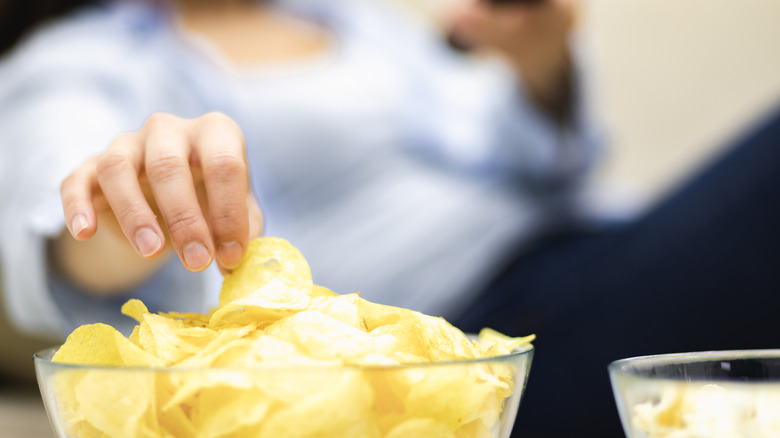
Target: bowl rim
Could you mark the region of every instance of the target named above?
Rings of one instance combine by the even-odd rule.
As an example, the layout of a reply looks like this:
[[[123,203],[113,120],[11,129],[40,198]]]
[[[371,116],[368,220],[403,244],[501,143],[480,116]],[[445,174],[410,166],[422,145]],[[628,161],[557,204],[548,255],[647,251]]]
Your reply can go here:
[[[608,365],[608,370],[610,374],[620,373],[638,377],[643,377],[638,371],[649,366],[669,365],[685,363],[696,363],[722,361],[726,361],[738,359],[757,359],[761,358],[770,359],[768,358],[780,360],[780,349],[746,349],[742,350],[736,349],[734,350],[720,350],[698,351],[675,353],[652,354],[619,359],[612,362]],[[672,378],[666,377],[662,378],[672,380]]]
[[[225,372],[274,371],[294,372],[300,370],[332,371],[336,370],[373,371],[443,367],[463,365],[487,364],[499,362],[511,362],[525,355],[531,361],[536,347],[529,343],[518,346],[512,353],[503,355],[469,359],[401,364],[369,364],[365,365],[355,364],[328,363],[318,364],[285,364],[281,363],[238,366],[121,366],[81,364],[58,362],[53,362],[51,358],[61,345],[50,347],[39,351],[33,354],[33,360],[36,366],[40,365],[53,366],[62,369],[80,370],[135,371],[172,373],[185,372],[221,371]]]

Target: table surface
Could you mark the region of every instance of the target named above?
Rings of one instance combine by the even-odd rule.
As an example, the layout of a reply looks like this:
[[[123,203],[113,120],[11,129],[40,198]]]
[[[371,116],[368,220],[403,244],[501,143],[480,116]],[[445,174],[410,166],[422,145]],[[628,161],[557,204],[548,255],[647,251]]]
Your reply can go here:
[[[26,388],[0,386],[0,438],[54,438],[54,434],[49,423],[40,395],[36,388]]]

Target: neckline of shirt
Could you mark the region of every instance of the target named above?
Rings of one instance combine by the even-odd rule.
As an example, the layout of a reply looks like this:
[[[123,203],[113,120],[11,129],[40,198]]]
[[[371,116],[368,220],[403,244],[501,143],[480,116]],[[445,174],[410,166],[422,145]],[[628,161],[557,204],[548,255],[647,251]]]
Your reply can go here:
[[[169,15],[168,21],[174,37],[182,44],[188,47],[193,54],[213,67],[219,72],[240,82],[250,82],[261,80],[278,79],[316,72],[333,65],[346,50],[346,40],[343,35],[343,30],[334,17],[326,16],[316,16],[316,11],[308,11],[297,8],[291,8],[280,5],[285,11],[303,19],[316,22],[324,28],[328,35],[328,40],[326,46],[316,53],[297,59],[268,62],[260,62],[255,65],[239,65],[231,60],[214,44],[206,38],[192,32],[185,30],[182,24],[173,14]]]

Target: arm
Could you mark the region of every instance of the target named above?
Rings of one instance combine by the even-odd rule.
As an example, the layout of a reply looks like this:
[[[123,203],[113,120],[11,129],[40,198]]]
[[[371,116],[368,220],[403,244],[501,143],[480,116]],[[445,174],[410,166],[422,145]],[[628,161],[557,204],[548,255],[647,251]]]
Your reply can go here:
[[[350,32],[357,33],[362,40],[369,40],[402,72],[406,90],[404,120],[408,143],[415,152],[438,164],[477,174],[477,178],[501,181],[522,189],[530,184],[543,188],[552,185],[560,187],[579,178],[594,160],[597,139],[595,127],[584,107],[584,90],[578,86],[571,96],[563,99],[567,116],[563,123],[538,106],[525,79],[512,62],[495,62],[497,57],[463,56],[448,49],[437,32],[412,20],[386,2],[347,1],[341,12]],[[466,0],[467,7],[490,12],[489,18],[503,20],[502,15],[492,8],[548,8],[549,3],[556,3],[553,11],[539,10],[546,20],[566,22],[573,19],[573,6],[566,0],[538,0],[536,4],[500,5],[474,4],[475,0]],[[581,79],[579,75],[570,75],[569,23],[560,27],[554,40],[534,33],[545,31],[541,23],[527,31],[558,50],[552,50],[549,63],[562,56],[565,67],[562,72],[564,82]],[[478,23],[498,44],[500,36],[510,43],[523,28],[514,28],[511,21],[503,22],[503,29],[492,29],[487,19]],[[535,12],[529,17],[529,9],[516,9],[517,13],[527,19],[543,18]],[[542,58],[543,51],[535,51],[521,59]],[[453,27],[465,27],[458,24],[456,10],[453,16]],[[553,81],[544,85],[558,91]],[[477,38],[479,29],[469,29]],[[498,30],[515,32],[507,36]],[[546,63],[538,66],[540,73]],[[529,41],[527,47],[536,47]]]
[[[129,116],[120,105],[114,105],[100,87],[59,86],[54,75],[19,74],[6,76],[7,80],[0,91],[0,145],[3,157],[3,171],[0,175],[0,254],[3,274],[3,297],[7,314],[16,327],[23,332],[49,336],[58,336],[64,331],[66,318],[56,304],[47,284],[48,270],[46,247],[47,239],[56,236],[64,227],[58,193],[61,179],[84,158],[102,149],[114,133],[127,123]]]
[[[117,220],[110,203],[121,184],[106,189],[97,178],[97,164],[116,133],[138,124],[138,115],[126,109],[138,107],[135,103],[119,100],[95,81],[59,81],[56,75],[12,75],[0,90],[0,145],[3,157],[0,164],[0,258],[2,262],[4,307],[10,322],[22,333],[59,337],[81,323],[121,319],[116,300],[142,295],[155,306],[168,307],[171,302],[183,302],[179,308],[201,308],[215,286],[174,266],[171,249],[163,249],[165,242],[176,240],[166,234],[168,228],[153,217],[166,218],[153,201],[148,207],[162,237],[158,249],[153,241],[151,252],[131,245],[122,228],[127,229],[128,214]],[[186,171],[193,170],[196,180],[190,179],[190,185],[207,194],[202,171],[206,150],[201,147]],[[260,214],[253,200],[245,193],[245,208],[236,208],[236,214],[250,210],[256,230],[246,229],[247,236],[259,233]],[[229,155],[217,129],[217,139],[205,139],[214,148],[216,158],[227,160]],[[216,210],[202,209],[209,226],[221,221],[228,225],[231,214],[212,215]],[[154,199],[144,172],[136,174],[136,186],[143,186],[144,199]],[[195,136],[199,123],[169,117]],[[88,204],[86,228],[74,220],[83,204]],[[65,207],[69,216],[64,216],[59,190],[61,183],[70,200]],[[170,236],[187,236],[188,226],[182,226]],[[141,131],[120,138],[143,138]],[[204,239],[215,247],[210,230]],[[72,228],[80,240],[74,239],[65,226]],[[231,149],[240,152],[243,146],[240,142]],[[168,245],[183,254],[183,246]],[[218,115],[201,120],[226,119]],[[137,248],[148,256],[138,257]],[[222,267],[232,262],[226,257]],[[213,197],[228,199],[214,192]],[[232,131],[234,140],[241,134]],[[113,156],[122,155],[112,148]],[[174,130],[173,137],[184,132]],[[113,181],[108,171],[106,181]],[[148,126],[145,132],[155,131]]]
[[[205,297],[200,281],[178,269],[168,259],[173,250],[163,248],[166,241],[175,242],[177,237],[202,237],[213,249],[225,234],[213,236],[211,225],[223,221],[222,230],[234,230],[244,225],[247,239],[260,233],[262,218],[251,194],[245,193],[238,208],[228,204],[229,213],[211,208],[202,194],[202,201],[185,207],[202,213],[200,224],[188,221],[177,228],[178,233],[170,233],[166,223],[177,223],[158,208],[144,171],[137,175],[136,185],[143,185],[140,198],[127,197],[124,189],[133,182],[116,184],[117,171],[99,178],[106,170],[95,164],[117,153],[113,148],[87,159],[61,184],[65,216],[52,190],[58,183],[63,161],[73,160],[68,155],[84,156],[84,151],[73,150],[62,155],[51,149],[44,151],[42,145],[53,144],[35,135],[29,124],[18,124],[22,129],[7,129],[3,144],[28,144],[18,158],[16,172],[4,175],[19,181],[4,181],[2,195],[2,250],[5,306],[11,321],[22,332],[48,336],[64,333],[82,323],[119,317],[117,300],[110,298],[118,294],[120,300],[143,294],[150,301],[160,304],[176,301],[190,303],[179,308],[199,308]],[[148,206],[155,224],[141,223],[151,228],[156,226],[162,236],[158,247],[150,250],[127,239],[123,230],[137,225],[129,220],[134,216],[111,206],[118,205]],[[199,171],[209,161],[204,150],[193,161],[194,180],[191,176],[188,184],[192,190],[209,196],[206,184],[208,172]],[[207,125],[209,120],[227,121],[223,115],[212,115],[187,122],[171,116],[157,116],[167,121],[193,127]],[[172,203],[170,196],[182,198],[181,194],[189,188],[185,187],[157,188],[165,202]],[[215,182],[229,188],[229,179],[235,177],[245,182],[245,175],[237,172]],[[218,262],[226,270],[231,256],[239,260],[244,252],[234,252]],[[68,144],[68,128],[63,126],[59,133],[62,144]],[[210,194],[211,199],[227,200],[229,196],[217,191]],[[205,236],[197,234],[197,226],[205,223],[208,228]],[[211,138],[210,144],[218,152],[224,143]],[[88,218],[86,227],[73,219],[80,214]],[[73,229],[78,240],[68,231],[60,232],[63,222]],[[217,129],[218,138],[223,139],[236,132],[222,133]],[[229,152],[220,152],[216,156],[229,160]],[[28,138],[42,141],[25,143],[23,130]],[[186,251],[180,243],[178,253],[183,257]],[[143,143],[138,143],[136,152],[146,148]],[[142,131],[119,138],[133,136],[142,137]],[[58,99],[49,94],[47,102]],[[43,114],[37,104],[35,114]],[[240,190],[232,190],[234,200]],[[208,254],[203,264],[212,262]],[[168,268],[162,273],[160,268],[167,263]],[[56,272],[54,278],[49,270],[53,267]],[[224,256],[216,249],[218,260]],[[155,214],[164,219],[160,224]],[[23,134],[16,138],[11,132]],[[176,248],[176,242],[167,246]],[[196,266],[195,271],[206,266]]]
[[[181,82],[176,75],[164,76],[155,68],[155,58],[135,57],[136,34],[125,26],[135,22],[120,13],[107,15],[100,9],[71,20],[54,23],[38,32],[0,62],[0,239],[3,285],[1,297],[10,323],[19,331],[30,334],[60,337],[79,324],[98,321],[115,323],[123,319],[118,310],[121,302],[129,297],[142,297],[152,306],[163,311],[172,307],[202,310],[218,291],[217,276],[191,274],[172,256],[176,250],[183,254],[175,238],[183,233],[166,233],[165,222],[157,223],[152,233],[160,240],[141,248],[126,238],[128,216],[115,217],[111,201],[116,190],[104,188],[96,178],[98,158],[121,132],[137,128],[154,109],[187,114],[202,111],[188,99],[178,100],[175,96],[189,96],[186,82]],[[147,183],[145,167],[136,173],[136,187],[147,196],[134,206],[146,206],[164,222],[166,212],[147,201],[155,196]],[[69,211],[88,203],[86,224],[77,218],[79,214],[64,216],[60,185],[75,188],[65,209]],[[185,164],[198,180],[189,179],[191,186],[202,186],[202,154]],[[205,208],[205,220],[229,222],[225,217],[213,218]],[[137,132],[119,138],[141,138],[144,134]],[[214,150],[229,146],[217,140]],[[80,240],[74,239],[66,227],[71,227]],[[138,249],[150,257],[138,257]],[[99,39],[88,37],[97,33],[103,36]],[[122,156],[112,147],[113,156]],[[95,173],[84,173],[91,166]],[[188,232],[185,224],[179,231]]]
[[[571,113],[572,97],[572,59],[569,49],[569,36],[573,28],[575,11],[572,2],[568,0],[544,0],[533,2],[507,2],[467,1],[454,11],[451,18],[450,30],[452,38],[462,45],[496,53],[506,59],[515,72],[522,77],[527,93],[542,110],[559,122],[565,121]]]
[[[548,157],[543,161],[537,160],[531,167],[519,165],[526,174],[525,181],[551,193],[555,192],[564,196],[578,192],[579,184],[598,158],[602,140],[590,100],[584,76],[587,71],[581,64],[581,53],[571,50],[578,48],[572,36],[576,20],[576,3],[570,0],[466,0],[453,10],[450,19],[450,30],[452,37],[472,49],[497,55],[503,59],[521,87],[515,96],[522,96],[514,106],[521,111],[509,110],[517,115],[514,128],[511,123],[502,125],[507,132],[504,138],[524,138],[525,145],[537,144],[536,157]],[[507,162],[527,161],[529,156],[518,149],[515,154],[508,153]],[[533,135],[522,135],[521,130],[531,130]]]

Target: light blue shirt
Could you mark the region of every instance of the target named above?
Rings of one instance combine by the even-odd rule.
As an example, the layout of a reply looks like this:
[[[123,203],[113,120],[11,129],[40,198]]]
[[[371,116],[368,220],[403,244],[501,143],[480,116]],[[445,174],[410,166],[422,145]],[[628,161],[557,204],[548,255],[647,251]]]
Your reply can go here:
[[[97,300],[47,273],[45,241],[64,227],[58,192],[59,182],[88,156],[103,151],[117,134],[139,128],[147,116],[160,110],[191,118],[216,109],[235,119],[244,130],[253,188],[266,215],[266,234],[285,237],[301,250],[311,264],[314,281],[341,293],[359,292],[368,299],[439,315],[458,310],[477,293],[510,252],[553,223],[565,218],[570,197],[593,160],[596,141],[579,109],[570,128],[558,129],[531,106],[513,76],[498,62],[471,59],[449,52],[438,36],[388,6],[364,0],[294,0],[281,5],[327,25],[333,39],[328,51],[305,61],[253,68],[236,68],[207,43],[183,33],[165,12],[140,3],[121,3],[86,10],[39,30],[0,65],[0,231],[6,305],[14,322],[25,332],[66,333],[81,323],[123,321],[117,307],[129,296],[142,296],[154,310],[204,310],[216,302],[220,279],[214,268],[198,275],[187,272],[175,260],[139,288],[113,300]]]

